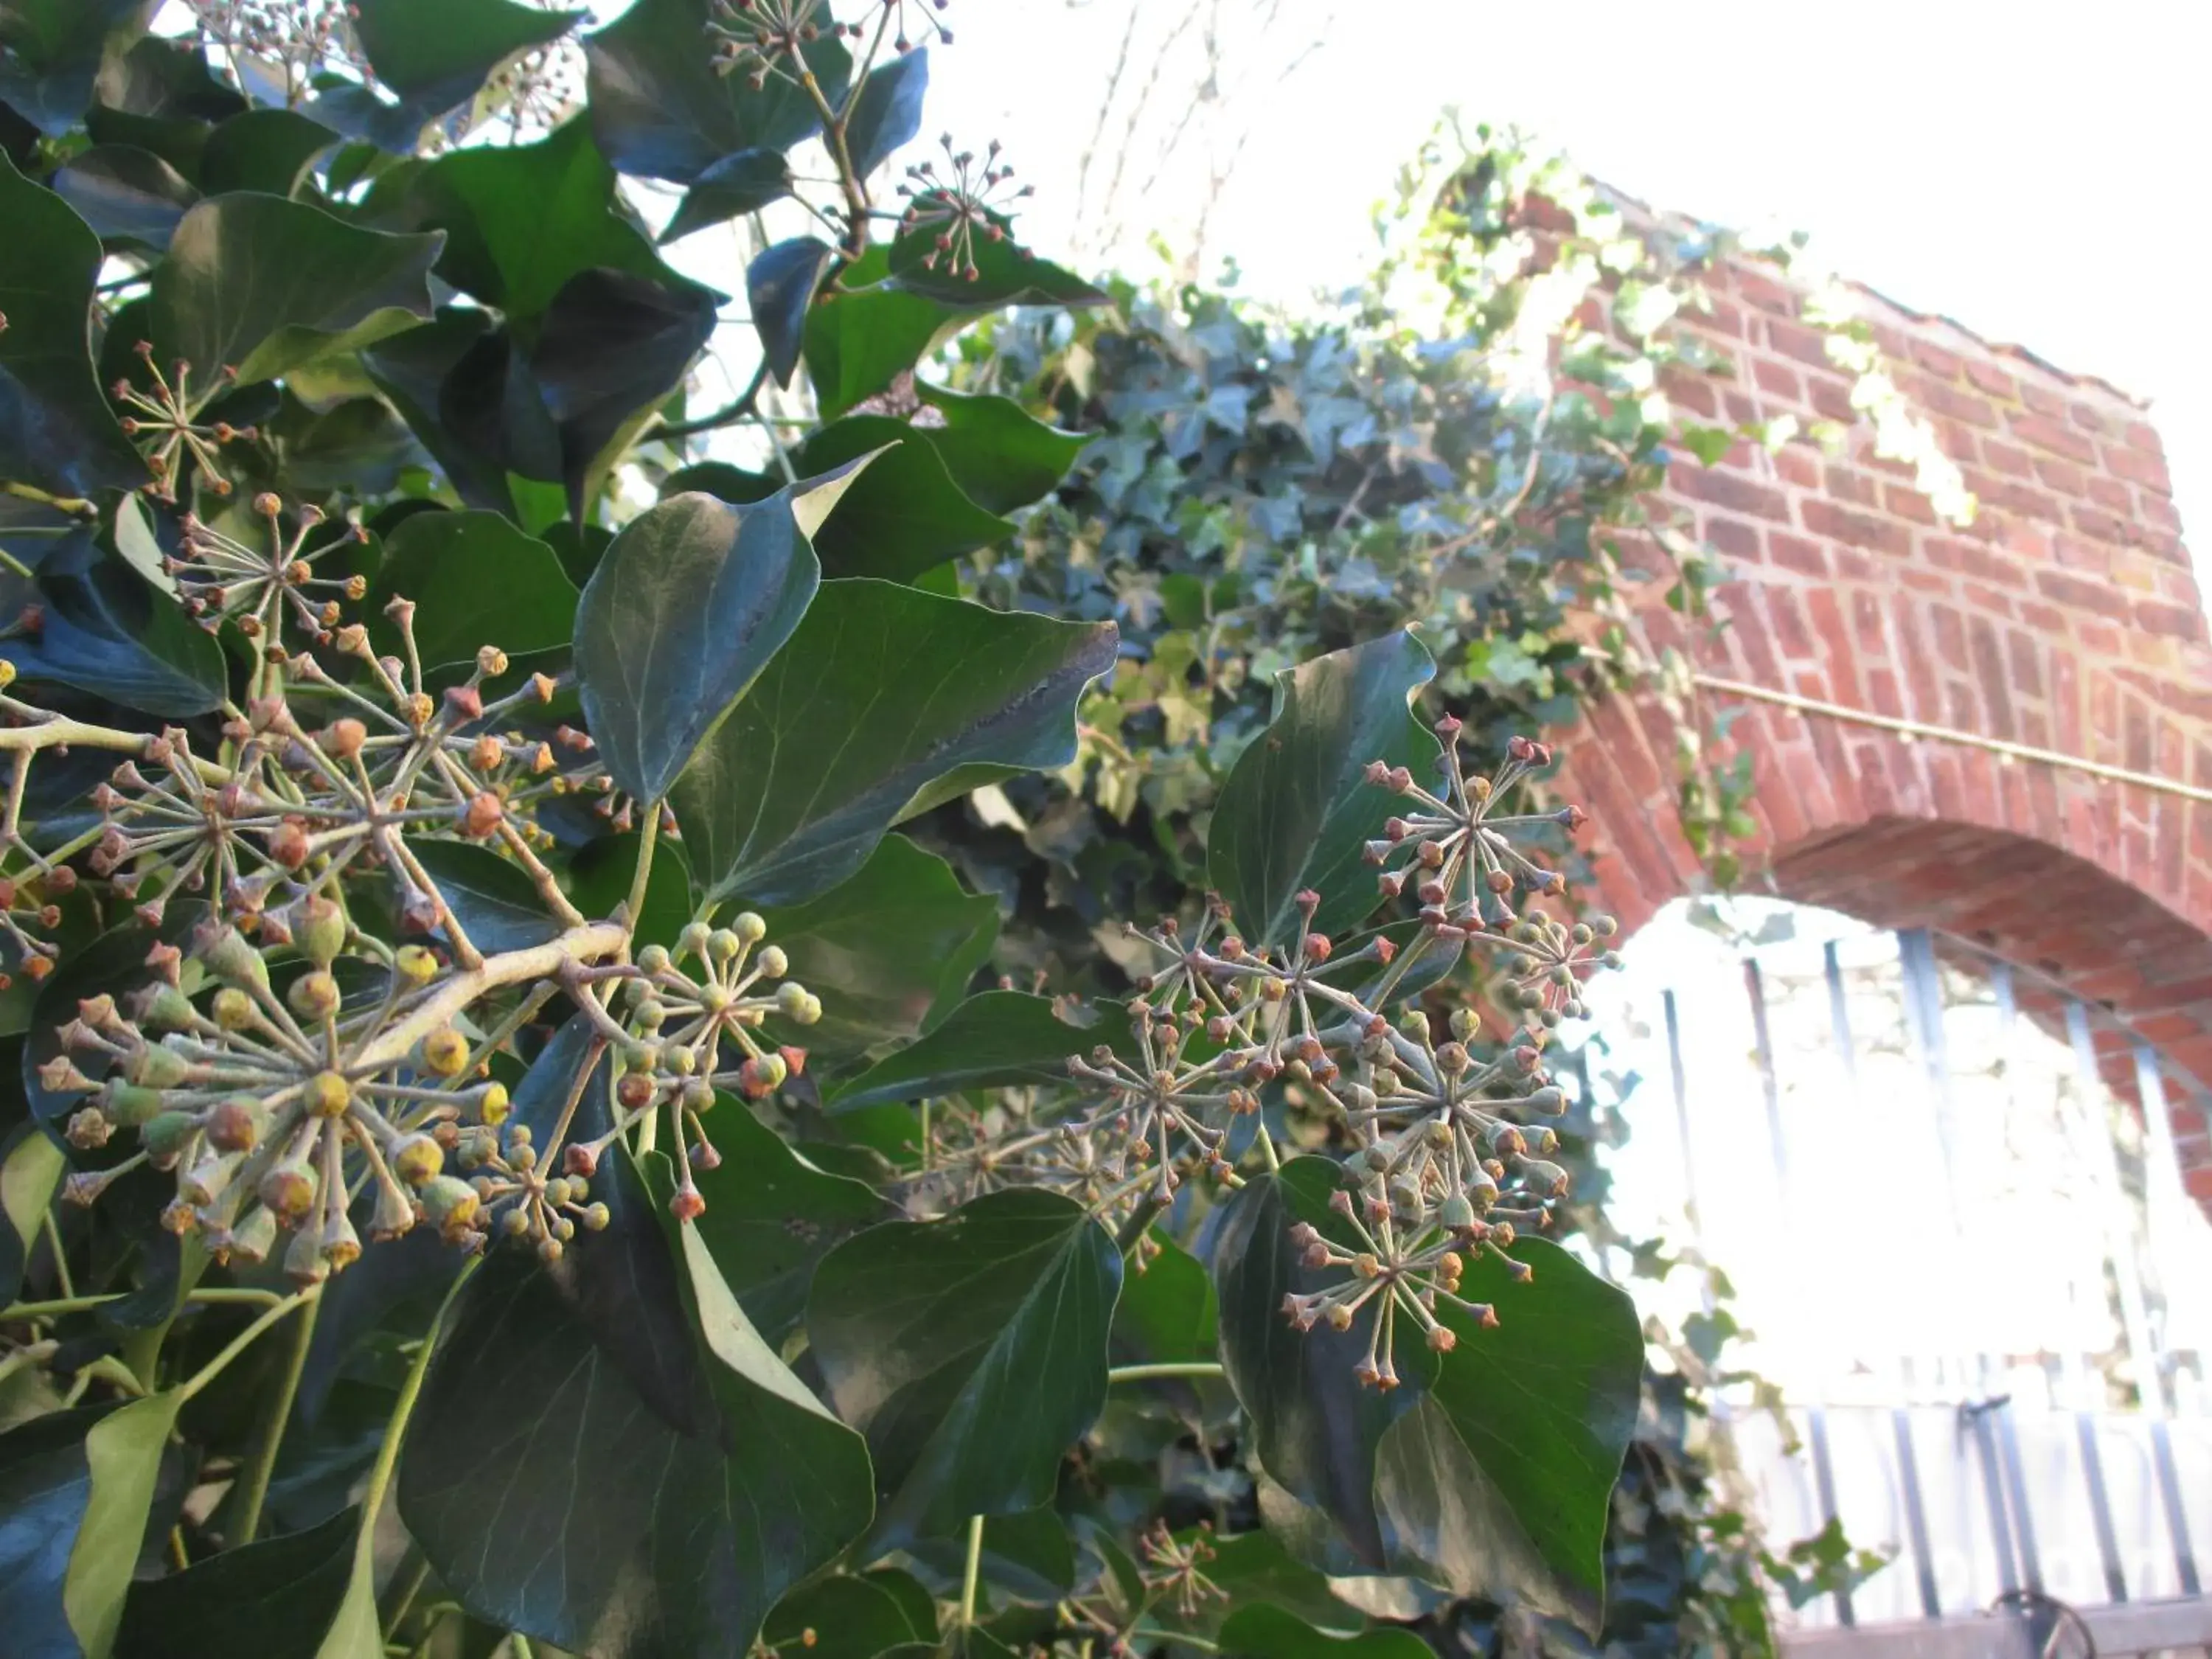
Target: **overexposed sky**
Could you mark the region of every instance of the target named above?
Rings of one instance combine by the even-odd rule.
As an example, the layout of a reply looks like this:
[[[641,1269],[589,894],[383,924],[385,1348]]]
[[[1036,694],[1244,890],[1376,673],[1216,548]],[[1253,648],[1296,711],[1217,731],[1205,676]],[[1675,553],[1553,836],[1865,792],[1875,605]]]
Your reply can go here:
[[[1655,204],[1723,223],[1808,230],[1823,262],[1915,309],[1935,312],[2152,401],[2201,566],[2212,553],[2212,324],[2200,298],[2212,285],[2201,177],[2212,158],[2212,97],[2204,90],[2212,9],[2203,0],[1860,0],[1847,8],[1790,0],[1711,0],[1690,9],[1589,0],[1563,6],[1511,0],[1274,0],[1274,22],[1256,33],[1249,22],[1270,0],[1224,0],[1223,106],[1197,108],[1185,148],[1156,179],[1125,179],[1123,202],[1170,235],[1187,222],[1209,160],[1200,140],[1212,124],[1216,157],[1249,131],[1206,238],[1210,253],[1234,255],[1251,290],[1279,297],[1353,281],[1371,258],[1368,211],[1443,110],[1536,132],[1608,183]],[[1028,214],[1031,239],[1045,252],[1068,233],[1075,175],[1133,4],[1170,22],[1195,15],[1178,49],[1189,64],[1212,0],[954,0],[943,15],[957,38],[934,56],[928,125],[975,147],[996,136],[1040,192]],[[1286,82],[1274,76],[1310,45],[1315,48]]]

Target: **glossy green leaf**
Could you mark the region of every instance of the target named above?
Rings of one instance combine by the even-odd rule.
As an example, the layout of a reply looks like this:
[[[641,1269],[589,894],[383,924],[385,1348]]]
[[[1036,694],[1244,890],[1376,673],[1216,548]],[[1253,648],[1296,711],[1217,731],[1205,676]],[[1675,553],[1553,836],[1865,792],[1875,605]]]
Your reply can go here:
[[[888,416],[848,416],[820,429],[803,446],[798,463],[803,473],[818,473],[860,454],[883,452],[816,538],[817,550],[829,577],[866,576],[904,582],[946,561],[998,543],[1014,534],[1015,526],[975,504],[957,485],[925,433]]]
[[[865,179],[920,133],[929,74],[927,49],[920,47],[900,54],[872,70],[860,87],[845,127],[848,157],[855,173]]]
[[[289,197],[295,194],[316,160],[339,141],[339,135],[298,111],[286,108],[256,108],[229,118],[210,134],[201,160],[200,183],[208,194],[248,191]]]
[[[1132,1042],[1126,1013],[1116,1005],[1103,1005],[1088,1024],[1063,1019],[1059,1005],[1050,999],[1009,990],[990,990],[969,997],[928,1033],[829,1093],[833,1109],[848,1111],[880,1104],[913,1101],[973,1089],[1065,1081],[1068,1055],[1086,1053],[1103,1043],[1119,1052],[1130,1051]]]
[[[489,74],[507,58],[557,39],[586,15],[583,10],[547,10],[506,0],[351,0],[350,26],[381,87],[395,94],[404,105],[422,108],[429,119],[473,98]]]
[[[1461,1595],[1528,1606],[1595,1632],[1605,1591],[1602,1547],[1613,1489],[1636,1420],[1643,1343],[1632,1304],[1557,1246],[1536,1238],[1516,1242],[1511,1254],[1535,1269],[1529,1283],[1516,1283],[1493,1256],[1474,1255],[1462,1279],[1462,1296],[1496,1307],[1499,1326],[1483,1330],[1447,1304],[1437,1314],[1458,1340],[1448,1355],[1402,1339],[1395,1357],[1404,1385],[1381,1397],[1352,1382],[1351,1367],[1365,1350],[1367,1322],[1346,1333],[1295,1333],[1279,1313],[1284,1294],[1316,1287],[1288,1243],[1288,1227],[1302,1219],[1331,1232],[1341,1224],[1327,1206],[1340,1172],[1329,1161],[1303,1157],[1250,1183],[1231,1200],[1214,1239],[1214,1273],[1221,1300],[1223,1361],[1252,1422],[1259,1462],[1291,1501],[1328,1518],[1334,1540],[1285,1538],[1304,1553],[1347,1551],[1364,1571],[1411,1575]]]
[[[85,1433],[82,1449],[88,1484],[62,1587],[62,1600],[66,1616],[88,1659],[106,1659],[121,1622],[124,1600],[145,1538],[161,1462],[182,1400],[173,1389],[130,1402],[100,1417]]]
[[[128,144],[101,144],[81,153],[57,169],[48,183],[103,240],[133,242],[158,251],[166,248],[185,211],[199,199],[199,191],[160,156]]]
[[[757,506],[734,506],[702,495],[681,495],[647,510],[617,535],[584,591],[576,619],[574,660],[587,725],[617,786],[642,801],[659,801],[701,744],[798,628],[817,588],[819,567],[808,539],[852,479],[850,471],[789,488]]]
[[[980,229],[968,241],[941,250],[936,241],[944,226],[928,216],[925,192],[924,217],[911,228],[902,228],[890,246],[889,280],[903,290],[964,309],[990,309],[1010,304],[1080,306],[1103,304],[1109,296],[1101,289],[1023,247],[1011,234],[1008,221],[998,214],[987,216],[1001,234],[995,240]]]
[[[1070,1591],[1077,1579],[1078,1564],[1068,1520],[1048,1504],[1034,1509],[986,1519],[978,1572],[987,1607],[1007,1601],[1050,1607]],[[968,1542],[964,1526],[950,1535],[915,1540],[907,1546],[907,1554],[920,1567],[938,1576],[946,1595],[957,1597],[963,1579]]]
[[[1039,1506],[1052,1496],[1062,1454],[1095,1420],[1105,1401],[1107,1334],[1121,1274],[1121,1255],[1105,1231],[1068,1199],[1034,1189],[990,1193],[937,1222],[887,1224],[847,1241],[817,1266],[807,1313],[807,1334],[840,1416],[866,1433],[881,1500],[872,1544],[887,1551],[919,1536],[950,1533],[973,1515],[1004,1515]]]
[[[189,1632],[189,1653],[252,1654],[258,1659],[378,1659],[382,1645],[331,1645],[328,1638],[354,1587],[359,1510],[347,1508],[310,1530],[270,1538],[204,1557],[181,1572],[131,1585],[115,1649],[117,1659],[175,1659],[182,1633]]]
[[[473,945],[482,952],[496,953],[533,946],[557,935],[562,927],[547,911],[531,878],[518,866],[486,846],[460,842],[412,839],[408,848],[443,896]]]
[[[823,1017],[812,1026],[789,1029],[787,1039],[807,1048],[817,1063],[849,1058],[880,1043],[916,1035],[934,1011],[957,1000],[989,954],[1000,927],[997,902],[965,891],[949,864],[897,835],[885,837],[860,871],[827,892],[797,905],[764,911],[769,939],[786,951],[792,977],[822,1000]]]
[[[760,252],[749,264],[746,275],[748,300],[752,319],[771,375],[780,386],[787,385],[800,357],[806,315],[823,274],[835,261],[836,251],[816,237],[800,237],[779,242]]]
[[[933,447],[960,489],[986,510],[1001,514],[1042,500],[1061,482],[1089,441],[1084,434],[1062,431],[1037,422],[1011,399],[990,396],[967,396],[917,383],[918,396],[944,418],[942,426],[915,428]]]
[[[0,1435],[0,1510],[9,1520],[0,1529],[0,1624],[11,1644],[29,1654],[76,1655],[83,1650],[70,1622],[64,1600],[72,1552],[89,1496],[90,1479],[84,1437],[113,1407],[93,1407],[39,1416]]]
[[[1432,1649],[1410,1629],[1383,1627],[1358,1634],[1337,1635],[1317,1629],[1290,1612],[1263,1601],[1237,1607],[1222,1624],[1218,1638],[1222,1654],[1231,1659],[1432,1659]]]
[[[751,149],[722,157],[702,173],[685,194],[659,240],[664,244],[755,211],[791,193],[792,175],[784,157],[775,150]]]
[[[143,483],[149,475],[113,416],[96,377],[88,333],[93,290],[103,257],[97,236],[58,196],[27,179],[0,153],[0,220],[9,229],[0,239],[0,312],[9,325],[0,334],[0,476],[71,496]]]
[[[600,150],[625,174],[693,183],[720,159],[745,149],[786,151],[819,129],[819,113],[805,90],[781,76],[756,88],[745,74],[717,75],[706,27],[713,14],[709,0],[637,0],[613,24],[585,38],[590,120]],[[851,71],[850,56],[834,30],[825,29],[805,50],[806,63],[832,107],[842,98]]]
[[[1211,1361],[1215,1356],[1218,1336],[1218,1310],[1213,1285],[1203,1265],[1176,1242],[1154,1236],[1160,1249],[1127,1278],[1115,1316],[1114,1334],[1117,1358],[1126,1357],[1127,1363],[1187,1363]]]
[[[0,99],[49,137],[63,138],[77,125],[92,100],[95,80],[105,59],[120,51],[150,22],[160,0],[0,0]]]
[[[1310,888],[1322,896],[1312,926],[1327,935],[1341,932],[1370,914],[1377,903],[1374,874],[1361,853],[1397,808],[1397,796],[1364,780],[1364,769],[1376,758],[1412,767],[1424,778],[1432,774],[1437,745],[1412,719],[1409,701],[1436,672],[1428,653],[1410,634],[1401,631],[1299,665],[1278,678],[1273,720],[1243,753],[1223,786],[1208,836],[1208,878],[1229,902],[1247,939],[1272,945],[1295,942],[1302,921],[1296,894]]]
[[[754,1328],[771,1345],[780,1345],[802,1319],[815,1266],[836,1244],[866,1227],[892,1218],[890,1204],[866,1184],[817,1169],[755,1116],[743,1102],[724,1096],[704,1124],[721,1161],[711,1170],[694,1163],[694,1180],[708,1207],[694,1225]]]
[[[438,235],[394,234],[363,228],[307,204],[246,191],[207,198],[185,213],[151,280],[153,338],[164,360],[187,359],[203,376],[234,366],[243,383],[270,379],[327,354],[359,348],[412,327],[433,314],[427,279],[443,241]]]
[[[443,307],[431,322],[362,351],[360,360],[380,391],[428,452],[461,501],[471,507],[513,514],[514,507],[503,459],[506,371],[512,351],[489,314],[472,307]],[[489,438],[448,418],[447,399],[490,407]],[[535,411],[549,455],[558,458],[558,438],[533,391],[523,415]],[[485,354],[498,355],[487,376]],[[483,390],[487,378],[495,381],[488,398]]]
[[[397,641],[397,630],[383,621],[384,606],[395,596],[415,601],[414,638],[424,669],[475,664],[481,647],[495,645],[513,659],[566,647],[573,635],[579,599],[550,545],[522,532],[502,514],[482,511],[417,514],[404,520],[388,539],[366,612]]]
[[[886,285],[889,252],[878,246],[843,272],[838,283],[819,295],[805,319],[804,356],[823,419],[833,419],[885,389],[969,319],[958,310],[924,296]]]
[[[149,714],[177,719],[219,708],[225,693],[226,669],[220,645],[121,558],[106,555],[82,532],[56,548],[39,567],[37,589],[43,609],[38,630],[0,641],[0,656],[27,680],[58,682]]]
[[[1214,1558],[1206,1565],[1206,1574],[1227,1594],[1227,1611],[1249,1603],[1267,1603],[1293,1614],[1304,1623],[1331,1632],[1355,1632],[1366,1623],[1365,1616],[1334,1595],[1328,1576],[1294,1559],[1273,1534],[1263,1528],[1213,1541]]]
[[[605,1160],[592,1192],[614,1212],[610,1225],[547,1267],[523,1250],[495,1251],[463,1292],[423,1387],[398,1475],[399,1512],[441,1579],[471,1612],[490,1621],[602,1659],[742,1659],[770,1607],[788,1588],[827,1563],[866,1526],[870,1510],[866,1453],[857,1437],[830,1418],[750,1326],[695,1230],[668,1224],[626,1153]]]
[[[770,1647],[786,1650],[803,1648],[809,1659],[877,1659],[894,1648],[914,1643],[934,1643],[937,1632],[933,1616],[926,1630],[916,1628],[905,1601],[875,1575],[837,1574],[799,1587],[777,1604],[763,1629],[763,1639]]]
[[[68,1163],[60,1146],[35,1121],[20,1124],[0,1142],[0,1307],[13,1304],[21,1295],[24,1273]]]
[[[790,641],[697,755],[672,795],[697,879],[714,896],[742,896],[760,903],[792,903],[827,890],[862,866],[884,832],[905,817],[1014,773],[1064,765],[1074,754],[1073,709],[1085,687],[1113,662],[1115,628],[1000,612],[886,582],[826,581]]]

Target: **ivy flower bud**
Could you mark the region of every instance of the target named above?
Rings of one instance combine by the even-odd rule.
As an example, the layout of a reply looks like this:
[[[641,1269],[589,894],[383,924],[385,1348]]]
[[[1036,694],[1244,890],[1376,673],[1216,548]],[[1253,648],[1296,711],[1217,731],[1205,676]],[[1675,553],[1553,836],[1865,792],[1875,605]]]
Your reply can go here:
[[[475,1222],[482,1201],[475,1188],[458,1178],[441,1175],[426,1182],[418,1195],[425,1215],[450,1241],[466,1232]]]
[[[304,1018],[319,1022],[337,1013],[342,1002],[342,994],[335,977],[326,971],[317,969],[296,979],[287,993],[287,1001],[294,1012]]]
[[[458,1076],[466,1068],[471,1046],[467,1039],[456,1029],[449,1025],[435,1029],[422,1039],[417,1054],[422,1071],[431,1076],[447,1080]]]
[[[410,1186],[418,1188],[442,1173],[445,1154],[438,1141],[429,1134],[418,1133],[403,1138],[393,1146],[387,1159],[394,1175]]]
[[[204,1127],[210,1144],[220,1152],[244,1153],[255,1149],[265,1133],[271,1113],[260,1099],[241,1096],[225,1099],[209,1110]]]
[[[756,960],[763,975],[773,979],[781,979],[788,970],[789,964],[786,952],[779,946],[769,945],[761,950]]]
[[[289,1225],[303,1218],[313,1206],[319,1185],[313,1170],[305,1161],[289,1160],[273,1166],[263,1175],[257,1187],[257,1195],[270,1214],[282,1224]]]
[[[246,993],[234,987],[227,987],[216,992],[210,1010],[217,1024],[227,1031],[242,1030],[252,1024],[255,1018],[255,1007],[252,1000]]]
[[[336,1119],[344,1115],[352,1100],[352,1090],[344,1077],[335,1071],[326,1069],[308,1079],[302,1088],[301,1099],[304,1109],[310,1115],[327,1119]]]
[[[776,1000],[778,1009],[784,1016],[802,1025],[815,1024],[821,1018],[822,1006],[819,1000],[798,983],[788,981],[777,988]]]
[[[435,978],[439,969],[438,959],[434,952],[425,946],[410,945],[401,948],[394,957],[394,971],[402,982],[410,988],[419,989],[428,985]]]
[[[757,945],[764,938],[767,932],[765,920],[755,912],[745,911],[732,918],[730,930],[746,945]]]

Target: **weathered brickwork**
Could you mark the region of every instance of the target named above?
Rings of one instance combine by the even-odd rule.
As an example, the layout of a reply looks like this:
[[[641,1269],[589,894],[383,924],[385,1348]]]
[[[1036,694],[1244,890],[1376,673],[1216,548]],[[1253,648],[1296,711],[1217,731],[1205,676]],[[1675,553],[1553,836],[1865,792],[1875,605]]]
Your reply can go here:
[[[1655,641],[1681,646],[1706,673],[1869,712],[2017,742],[2201,788],[2212,787],[2212,647],[2157,434],[2140,405],[2102,382],[2070,376],[2021,350],[1994,347],[1947,319],[1915,316],[1869,295],[1866,309],[1892,374],[1980,500],[1979,516],[1964,530],[1941,522],[1908,469],[1875,458],[1863,422],[1840,458],[1802,438],[1771,453],[1745,444],[1709,470],[1686,458],[1672,471],[1667,495],[1732,568],[1718,598],[1732,622],[1717,639],[1690,638],[1654,598],[1646,624]],[[2212,1206],[2212,1158],[2203,1103],[2212,1089],[2212,803],[1941,740],[1905,738],[1864,725],[1752,702],[1729,734],[1753,757],[1759,835],[1749,851],[1778,893],[1891,926],[1930,926],[2059,981],[2158,1046],[2183,1086],[2172,1090],[2173,1128],[2190,1189]],[[1632,928],[1698,880],[1698,862],[1674,828],[1672,726],[1657,707],[1615,699],[1567,738],[1564,793],[1587,805],[1603,836],[1591,843],[1605,899]],[[1677,404],[1717,424],[1796,417],[1851,422],[1850,385],[1803,315],[1803,295],[1771,267],[1744,260],[1711,280],[1712,313],[1692,323],[1728,361],[1724,371],[1671,382]],[[2131,1094],[2132,1074],[2116,1033],[2106,1075]]]

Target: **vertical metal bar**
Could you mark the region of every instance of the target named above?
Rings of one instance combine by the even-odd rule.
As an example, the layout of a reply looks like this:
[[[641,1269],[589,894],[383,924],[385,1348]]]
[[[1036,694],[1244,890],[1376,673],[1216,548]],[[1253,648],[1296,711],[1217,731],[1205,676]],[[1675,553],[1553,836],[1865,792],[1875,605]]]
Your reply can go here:
[[[1908,1534],[1923,1616],[1929,1620],[1941,1620],[1942,1610],[1934,1567],[1924,1504],[1908,1411],[1902,1406],[1893,1408],[1893,1425],[1899,1462],[1899,1479],[1905,1506]]]
[[[1961,1417],[1970,1417],[1981,1470],[2001,1591],[2009,1594],[2020,1589],[2020,1577],[2015,1567],[2012,1534],[2003,1479],[1998,1462],[1995,1437],[1989,1421],[1991,1412],[2002,1408],[1987,1400],[1978,1405],[1961,1407]]]
[[[1676,995],[1671,988],[1662,992],[1670,1074],[1682,1165],[1681,1174],[1686,1213],[1694,1241],[1702,1248],[1702,1221],[1698,1196],[1680,1018]]]
[[[2012,1498],[2012,1515],[2022,1578],[2028,1590],[2040,1595],[2045,1589],[2037,1536],[2020,1447],[2015,1406],[2009,1401],[1996,1408],[2006,1480]],[[1991,958],[1990,976],[1998,1010],[2002,1045],[2007,1054],[2014,1053],[2018,1017],[2017,999],[2010,963]],[[2017,1109],[2010,1066],[2006,1067],[2002,1085],[2005,1109],[2008,1115]]]
[[[2095,1415],[2087,1408],[2076,1409],[2077,1438],[2091,1503],[2092,1518],[2109,1599],[2115,1604],[2125,1603],[2129,1598],[2108,1491],[2102,1467],[2100,1449],[2097,1442]]]
[[[2154,1052],[2139,1037],[2132,1040],[2135,1074],[2146,1127],[2153,1246],[2171,1231],[2159,1225],[2176,1197],[2185,1200],[2160,1065]],[[2194,1596],[2203,1592],[2194,1557],[2167,1422],[2161,1414],[2151,1425],[2154,1455],[2167,1523],[2176,1553],[2178,1580],[2183,1595]]]

